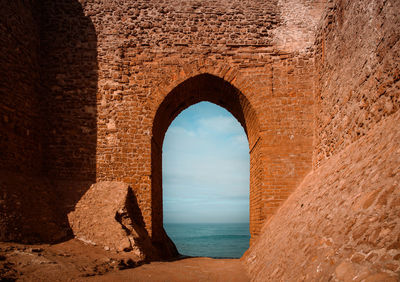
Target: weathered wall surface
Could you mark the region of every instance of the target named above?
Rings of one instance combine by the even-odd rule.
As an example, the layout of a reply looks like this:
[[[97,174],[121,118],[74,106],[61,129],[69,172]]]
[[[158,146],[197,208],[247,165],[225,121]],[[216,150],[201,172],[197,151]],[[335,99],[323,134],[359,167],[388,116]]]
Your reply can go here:
[[[96,116],[96,39],[94,30],[89,19],[82,14],[81,4],[76,1],[48,1],[13,1],[9,3],[3,0],[0,4],[1,23],[0,86],[1,95],[0,104],[0,201],[0,220],[1,240],[16,240],[25,242],[56,241],[66,236],[68,232],[67,213],[70,204],[62,192],[65,186],[60,185],[60,180],[67,180],[74,183],[73,187],[88,188],[95,180]]]
[[[266,223],[259,238],[244,257],[254,281],[329,281],[398,281],[400,274],[400,229],[399,220],[400,146],[399,123],[400,119],[399,80],[399,51],[400,3],[396,1],[331,1],[321,24],[316,41],[316,66],[318,77],[316,88],[314,165],[316,170],[310,173],[277,212],[275,216]]]
[[[38,56],[39,40],[39,31],[34,15],[34,4],[23,4],[23,1],[13,1],[9,3],[2,1],[0,5],[1,16],[0,21],[0,113],[0,147],[0,170],[6,170],[28,174],[34,174],[40,171],[42,159],[41,153],[42,151],[40,135],[41,131],[40,110],[38,99],[39,73],[39,60]]]
[[[196,1],[137,1],[133,3],[114,1],[105,2],[82,2],[85,15],[89,15],[96,29],[98,50],[98,108],[96,172],[98,180],[117,180],[129,183],[135,191],[148,230],[151,235],[159,233],[162,221],[161,182],[160,164],[163,133],[154,131],[156,113],[165,97],[191,78],[205,73],[222,79],[243,95],[254,113],[255,119],[246,118],[242,121],[249,133],[257,127],[256,133],[249,134],[251,155],[251,232],[253,236],[257,235],[264,220],[275,212],[276,208],[282,203],[310,169],[312,145],[312,115],[314,72],[314,63],[309,42],[290,50],[277,48],[277,39],[285,43],[285,34],[274,35],[272,31],[285,23],[279,5],[287,7],[291,4],[272,1],[261,4],[257,1],[216,1],[207,3]],[[189,83],[185,84],[195,92],[208,92],[201,98],[218,103],[219,95],[226,96],[223,89],[210,80],[204,81],[208,88],[196,88]],[[322,1],[298,1],[304,16],[318,18]],[[169,105],[174,116],[195,101],[188,92]],[[246,110],[219,103],[238,117]],[[315,24],[295,29],[293,34],[314,29]],[[171,116],[163,116],[168,122],[172,121]],[[307,13],[313,8],[314,14]]]
[[[265,225],[259,238],[250,248],[243,258],[254,281],[398,281],[400,274],[400,223],[399,219],[400,209],[400,133],[398,126],[400,119],[400,111],[386,119],[364,136],[325,162],[317,169],[309,174],[269,222]]]
[[[49,177],[60,180],[78,180],[95,181],[96,171],[96,164],[97,102],[97,42],[96,31],[90,18],[84,14],[82,6],[78,1],[62,0],[58,1],[41,1],[38,14],[40,21],[40,44],[41,90],[45,94],[42,101],[43,107],[43,114],[46,118],[46,134],[45,138],[46,148],[44,155],[45,162],[44,169]]]
[[[85,14],[81,3],[75,0],[61,0],[57,1],[40,1],[40,5],[37,6],[40,30],[40,57],[42,104],[45,129],[43,158],[44,162],[43,169],[44,175],[51,181],[53,191],[58,195],[55,204],[62,221],[58,224],[68,231],[69,227],[67,213],[74,209],[75,205],[92,184],[96,182],[97,113],[97,86],[98,82],[97,39],[95,28],[90,18]]]
[[[391,115],[400,108],[400,19],[398,15],[400,10],[400,2],[395,0],[385,1],[360,1],[332,1],[331,8],[325,16],[323,26],[319,31],[317,39],[317,52],[316,56],[319,85],[315,98],[316,106],[314,164],[317,168],[323,161],[364,135],[378,122],[384,117]]]
[[[43,161],[42,171],[48,178],[58,199],[54,204],[63,220],[62,226],[67,227],[66,217],[93,182],[105,180],[123,181],[133,188],[149,234],[157,241],[157,236],[163,237],[162,220],[161,154],[164,130],[178,113],[195,102],[207,100],[225,107],[237,117],[248,133],[251,159],[250,193],[251,235],[256,238],[265,219],[269,218],[300,182],[311,168],[313,124],[313,96],[315,77],[312,40],[324,1],[301,0],[259,1],[137,1],[41,1],[34,4],[41,51],[35,51],[39,66],[40,82],[38,88],[42,130],[34,130],[40,136],[44,149],[37,153]],[[169,110],[160,110],[164,101],[168,101]],[[13,99],[12,91],[6,91],[7,98]],[[306,24],[299,22],[297,17],[302,17]],[[12,154],[17,148],[5,150]],[[32,8],[27,4],[22,10]]]
[[[274,44],[280,49],[290,52],[296,52],[308,49],[314,45],[316,27],[321,17],[321,11],[323,11],[327,2],[326,0],[277,0],[277,6],[279,9],[279,17],[280,21],[278,26],[272,31]]]
[[[20,1],[0,1],[0,139],[0,240],[16,240],[27,242],[40,238],[45,241],[60,239],[60,233],[55,216],[55,209],[50,203],[54,202],[55,197],[50,191],[50,184],[40,176],[42,172],[43,132],[43,117],[40,104],[41,96],[39,89],[40,84],[39,65],[39,33],[34,2]]]

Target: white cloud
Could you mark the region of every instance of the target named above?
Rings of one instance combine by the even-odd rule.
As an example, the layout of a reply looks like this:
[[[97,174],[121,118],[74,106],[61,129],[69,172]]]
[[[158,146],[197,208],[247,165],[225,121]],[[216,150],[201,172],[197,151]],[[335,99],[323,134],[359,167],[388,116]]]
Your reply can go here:
[[[210,131],[217,132],[221,134],[240,134],[244,131],[237,120],[232,116],[224,116],[218,115],[220,116],[216,116],[207,118],[203,118],[198,121],[199,127],[202,131]]]
[[[189,130],[186,128],[178,126],[171,126],[168,130],[169,134],[172,136],[177,135],[179,137],[184,136],[188,136],[192,137],[196,136],[196,133],[193,131]]]

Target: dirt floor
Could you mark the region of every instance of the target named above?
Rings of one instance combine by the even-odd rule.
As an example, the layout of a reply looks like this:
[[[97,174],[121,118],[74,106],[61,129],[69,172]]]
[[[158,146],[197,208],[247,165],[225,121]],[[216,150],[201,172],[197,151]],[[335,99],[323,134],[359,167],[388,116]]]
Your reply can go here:
[[[128,281],[241,281],[249,281],[246,271],[239,260],[233,259],[187,258],[183,258],[168,262],[155,262],[149,263],[136,261],[129,253],[113,253],[96,246],[88,245],[76,239],[53,245],[27,245],[11,243],[0,243],[0,281]]]
[[[131,269],[108,273],[102,276],[97,276],[89,279],[95,281],[164,281],[222,281],[230,281],[235,282],[250,281],[244,268],[239,260],[235,259],[222,259],[200,258],[187,258],[181,260],[170,262],[155,262]]]

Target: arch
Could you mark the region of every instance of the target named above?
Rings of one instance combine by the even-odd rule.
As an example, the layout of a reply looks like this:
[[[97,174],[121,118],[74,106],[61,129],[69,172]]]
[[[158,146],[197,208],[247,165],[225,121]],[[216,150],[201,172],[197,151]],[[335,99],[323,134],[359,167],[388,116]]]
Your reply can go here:
[[[241,91],[228,82],[221,78],[207,73],[203,73],[187,79],[174,88],[164,99],[158,108],[154,118],[152,132],[153,139],[158,145],[162,146],[164,136],[169,126],[175,118],[185,109],[190,106],[203,101],[211,102],[224,108],[230,112],[240,123],[243,127],[252,145],[256,139],[255,136],[259,131],[259,124],[254,110],[249,101]]]
[[[254,146],[260,138],[260,127],[256,112],[245,95],[241,91],[225,80],[219,77],[207,73],[203,73],[192,77],[182,82],[170,91],[165,97],[158,108],[154,117],[152,130],[151,159],[151,220],[150,233],[154,242],[161,241],[166,237],[163,227],[162,186],[162,147],[166,131],[174,119],[185,109],[192,105],[203,101],[207,101],[213,103],[222,107],[229,111],[240,123],[243,127],[247,136],[249,142],[250,162],[250,231],[253,223],[257,221],[259,216],[257,214],[261,207],[256,207],[262,203],[256,200],[260,197],[251,196],[260,184],[260,176],[256,168],[260,162],[260,154],[253,152]]]

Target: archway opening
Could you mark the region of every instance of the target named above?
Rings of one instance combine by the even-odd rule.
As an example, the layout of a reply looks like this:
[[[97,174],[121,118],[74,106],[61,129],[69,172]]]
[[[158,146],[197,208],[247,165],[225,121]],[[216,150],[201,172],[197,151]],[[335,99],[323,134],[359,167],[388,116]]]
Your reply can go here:
[[[151,151],[151,191],[150,198],[145,200],[151,203],[150,209],[145,210],[144,220],[148,231],[152,239],[153,244],[157,246],[163,253],[174,253],[174,246],[166,234],[163,225],[162,151],[165,134],[173,121],[182,111],[191,106],[200,102],[210,102],[223,108],[233,115],[243,128],[247,136],[248,144],[248,151],[250,155],[250,183],[249,200],[250,204],[249,215],[251,242],[256,237],[260,229],[261,223],[264,221],[262,200],[263,172],[263,155],[260,144],[262,139],[260,135],[260,129],[257,115],[253,107],[245,95],[233,85],[225,80],[216,76],[209,74],[201,74],[187,79],[165,94],[160,94],[160,102],[155,114],[153,121]],[[145,185],[143,189],[147,189]]]
[[[249,230],[249,170],[250,162],[247,136],[242,126],[228,111],[214,104],[207,102],[201,102],[191,106],[178,115],[171,124],[166,133],[163,144],[163,210],[164,228],[169,236],[173,240],[181,254],[192,256],[205,256],[217,258],[240,258],[249,246],[250,235]]]

